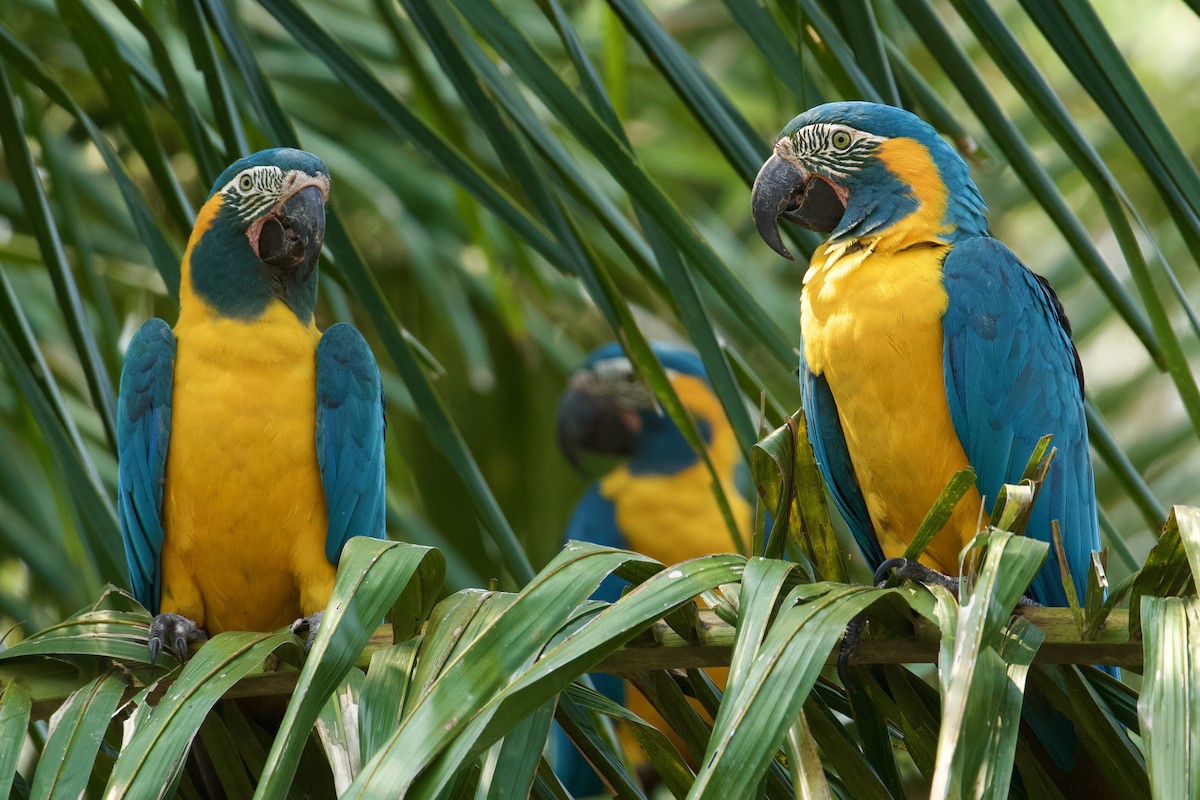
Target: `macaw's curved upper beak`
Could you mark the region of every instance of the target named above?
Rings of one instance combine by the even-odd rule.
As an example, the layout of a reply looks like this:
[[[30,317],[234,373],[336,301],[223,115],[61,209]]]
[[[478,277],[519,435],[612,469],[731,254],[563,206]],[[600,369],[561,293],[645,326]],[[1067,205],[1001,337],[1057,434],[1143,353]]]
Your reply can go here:
[[[760,237],[776,252],[788,259],[794,259],[782,242],[777,223],[780,216],[809,229],[825,233],[832,232],[845,213],[845,204],[828,182],[816,175],[802,171],[775,153],[763,165],[755,180],[752,191],[752,214]]]
[[[576,469],[580,469],[580,452],[609,456],[627,456],[632,453],[634,436],[641,430],[641,417],[636,409],[620,406],[589,388],[589,374],[581,370],[573,375],[568,389],[563,394],[558,405],[557,426],[559,446],[568,462]]]
[[[276,212],[264,220],[258,240],[258,256],[265,263],[280,269],[294,269],[304,264],[304,279],[308,277],[315,267],[322,247],[325,229],[325,197],[317,185],[308,185],[293,194],[285,200]]]

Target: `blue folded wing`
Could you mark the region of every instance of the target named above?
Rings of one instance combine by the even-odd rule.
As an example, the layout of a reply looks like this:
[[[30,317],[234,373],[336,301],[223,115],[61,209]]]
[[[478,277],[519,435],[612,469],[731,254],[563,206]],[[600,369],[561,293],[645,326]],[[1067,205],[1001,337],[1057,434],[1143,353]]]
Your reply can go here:
[[[163,541],[162,512],[164,482],[171,423],[171,407],[176,340],[169,326],[162,319],[151,318],[141,327],[130,342],[121,374],[117,413],[118,463],[118,513],[134,597],[152,613],[158,613],[161,594],[161,553]]]
[[[613,502],[601,495],[598,483],[592,483],[585,492],[572,514],[564,534],[564,542],[571,540],[584,541],[613,548],[628,549],[628,544],[617,527]],[[628,582],[614,575],[608,575],[592,595],[592,599],[615,603]]]
[[[577,540],[620,549],[628,549],[628,544],[617,527],[614,504],[600,493],[599,484],[594,482],[588,487],[572,514],[564,534],[564,541]],[[575,797],[595,796],[604,792],[604,786],[594,771],[556,722],[551,735],[554,771],[570,794]],[[625,681],[617,676],[605,673],[588,673],[594,688],[610,700],[623,704],[625,699]],[[612,602],[617,601],[628,582],[610,573],[591,595],[591,599]]]
[[[381,380],[374,356],[361,334],[350,324],[337,323],[324,332],[317,349],[317,385],[316,444],[329,521],[325,553],[331,563],[337,564],[342,548],[352,535],[385,538],[386,497],[385,492],[384,445],[385,423]]]
[[[855,476],[834,398],[825,377],[811,373],[802,354],[800,368],[800,380],[802,400],[809,435],[817,464],[838,509],[847,523],[865,559],[872,570],[877,569],[884,559],[861,489]]]
[[[943,320],[945,385],[952,420],[969,461],[976,471],[978,491],[992,503],[1004,483],[1018,483],[1038,439],[1051,433],[1057,454],[1033,509],[1026,534],[1050,543],[1052,519],[1059,523],[1067,559],[1079,597],[1083,598],[1091,552],[1099,548],[1097,511],[1082,392],[1082,373],[1065,315],[1050,287],[1026,268],[1004,245],[991,238],[976,238],[954,246],[944,262],[943,279],[950,302]],[[1031,596],[1041,604],[1062,606],[1068,604],[1053,551],[1031,585]]]

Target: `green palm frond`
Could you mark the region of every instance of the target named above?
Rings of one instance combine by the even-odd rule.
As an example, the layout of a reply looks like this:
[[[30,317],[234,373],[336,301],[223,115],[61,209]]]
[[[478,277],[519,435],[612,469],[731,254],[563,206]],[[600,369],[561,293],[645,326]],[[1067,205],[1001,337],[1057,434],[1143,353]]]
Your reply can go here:
[[[286,797],[296,781],[370,797],[408,785],[413,796],[563,796],[538,744],[553,714],[582,741],[599,772],[629,797],[643,794],[599,720],[626,716],[582,687],[559,692],[663,616],[681,644],[702,641],[685,600],[705,590],[736,635],[731,681],[722,691],[698,668],[670,679],[658,666],[631,674],[684,742],[685,754],[634,721],[633,729],[673,793],[732,791],[750,769],[765,796],[898,797],[914,782],[941,795],[1007,796],[1008,787],[1032,797],[1053,784],[1010,721],[956,748],[947,731],[971,731],[1036,694],[1081,724],[1123,791],[1185,797],[1195,748],[1183,745],[1195,648],[1186,646],[1195,592],[1194,505],[1200,504],[1199,314],[1200,180],[1185,87],[1198,81],[1196,60],[1170,57],[1197,28],[1195,7],[1168,0],[1135,11],[1123,3],[834,0],[520,0],[314,0],[11,0],[0,11],[0,629],[15,627],[0,658],[0,786],[99,796],[130,785],[198,792],[182,761],[189,741],[203,741],[229,794]],[[804,107],[839,97],[899,103],[922,114],[964,153],[991,208],[991,229],[1060,291],[1083,359],[1112,598],[1130,590],[1129,630],[1147,632],[1146,660],[1160,670],[1142,695],[1089,669],[1054,670],[1038,663],[1038,627],[1001,624],[1015,578],[984,558],[971,604],[915,591],[844,586],[850,549],[836,541],[804,433],[795,373],[801,269],[780,262],[754,236],[747,191],[776,131]],[[380,358],[388,404],[388,522],[395,539],[377,565],[343,564],[348,616],[327,628],[304,665],[290,633],[213,640],[184,669],[165,663],[156,678],[139,671],[141,611],[106,584],[126,583],[115,511],[114,388],[128,336],[149,315],[174,319],[181,256],[197,204],[224,165],[249,151],[285,143],[321,153],[335,178],[318,322],[356,322]],[[566,376],[592,346],[616,338],[692,442],[701,442],[646,341],[687,339],[700,354],[763,493],[763,511],[792,542],[795,561],[691,562],[676,580],[625,553],[560,552],[561,532],[583,481],[562,467],[549,422]],[[845,688],[823,667],[846,620],[868,605],[891,624],[917,613],[938,623],[942,675],[896,665],[852,670]],[[304,687],[273,745],[224,693],[243,673],[258,681],[265,652]],[[612,568],[644,584],[608,609],[584,601]],[[388,607],[398,642],[353,665]],[[1110,611],[1096,590],[1080,600],[1083,642]],[[1025,563],[1024,540],[994,536],[988,558]],[[970,641],[987,652],[974,668],[944,665]],[[155,680],[169,676],[196,704],[151,694]],[[50,697],[68,700],[53,731],[37,724]],[[15,745],[26,731],[43,761],[34,774]],[[784,538],[758,530],[754,552],[778,555]],[[338,767],[307,772],[317,747]],[[817,238],[797,232],[796,252],[811,252]],[[127,668],[143,683],[126,697]]]

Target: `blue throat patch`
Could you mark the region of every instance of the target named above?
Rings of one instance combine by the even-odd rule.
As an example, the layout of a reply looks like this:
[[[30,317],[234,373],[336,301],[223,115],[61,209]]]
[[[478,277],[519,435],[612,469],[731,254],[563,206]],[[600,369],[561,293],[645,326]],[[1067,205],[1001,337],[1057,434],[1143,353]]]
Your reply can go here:
[[[660,415],[652,409],[641,412],[643,427],[636,439],[628,467],[631,474],[639,475],[656,474],[674,474],[698,462],[699,458],[674,422],[665,413]],[[705,419],[695,415],[696,425],[706,444],[711,444],[711,424]]]
[[[193,248],[190,266],[192,286],[198,295],[220,315],[245,321],[254,321],[265,312],[272,300],[281,299],[293,312],[301,323],[307,325],[312,320],[317,298],[319,268],[315,268],[306,279],[301,270],[282,270],[271,267],[258,259],[245,235],[246,223],[240,221],[230,207],[223,206],[210,226]]]

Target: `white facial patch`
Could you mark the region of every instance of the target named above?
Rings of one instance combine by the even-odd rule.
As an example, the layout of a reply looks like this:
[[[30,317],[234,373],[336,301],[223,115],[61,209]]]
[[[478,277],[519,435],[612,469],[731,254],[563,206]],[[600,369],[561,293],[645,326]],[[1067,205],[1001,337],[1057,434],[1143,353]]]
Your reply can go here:
[[[284,189],[285,177],[282,170],[275,166],[258,166],[249,168],[239,173],[228,183],[221,190],[228,204],[232,205],[240,219],[249,221],[265,214],[277,203]]]
[[[774,152],[786,161],[807,172],[819,172],[835,179],[843,179],[863,166],[873,151],[888,138],[867,133],[844,125],[831,123],[817,123],[803,127],[793,135],[781,138],[775,145]]]
[[[599,360],[593,364],[590,371],[596,386],[603,387],[604,394],[612,399],[619,406],[633,408],[644,408],[654,404],[653,394],[638,378],[630,361],[622,356]],[[670,369],[664,369],[668,378],[672,378],[679,373]]]

